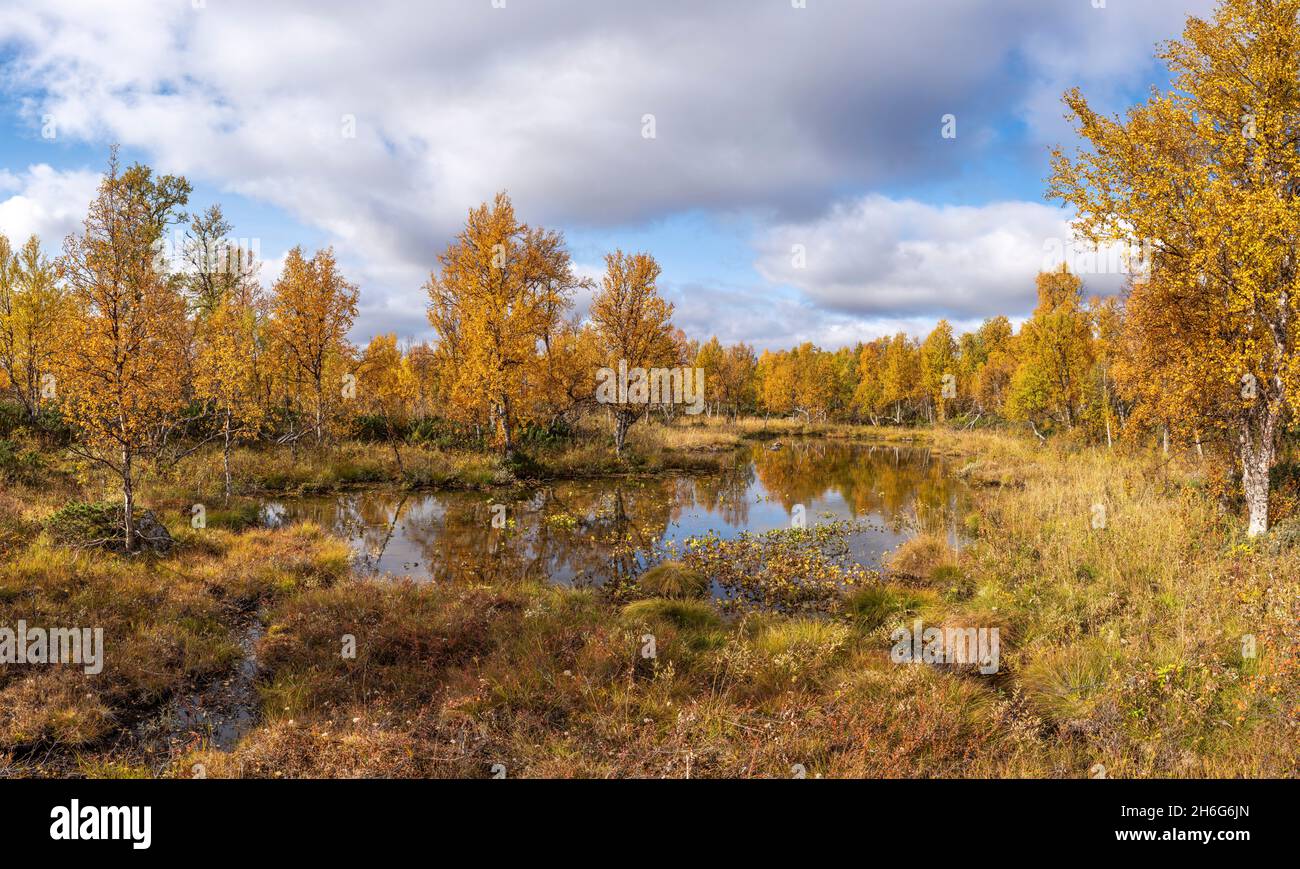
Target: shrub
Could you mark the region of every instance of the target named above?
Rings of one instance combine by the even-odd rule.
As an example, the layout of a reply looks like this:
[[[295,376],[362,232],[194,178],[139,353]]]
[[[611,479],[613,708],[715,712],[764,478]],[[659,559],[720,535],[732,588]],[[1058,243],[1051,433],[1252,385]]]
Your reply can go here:
[[[390,437],[390,425],[392,429],[391,436],[400,441],[405,440],[409,434],[409,426],[401,421],[391,420],[381,415],[375,414],[358,415],[352,422],[350,429],[353,438],[367,442],[387,442]]]
[[[23,483],[28,485],[37,486],[42,484],[47,468],[47,462],[40,453],[34,450],[25,450],[13,441],[0,439],[0,482],[11,483]]]
[[[116,502],[101,502],[95,503],[73,502],[55,511],[46,521],[46,527],[53,539],[60,544],[72,546],[114,546],[120,544],[122,509]]]
[[[516,479],[540,479],[546,476],[546,469],[529,455],[516,449],[505,461],[504,465]]]
[[[0,399],[0,438],[8,438],[24,426],[26,418],[26,411],[18,401]]]
[[[94,503],[74,502],[58,510],[48,518],[46,526],[55,542],[74,547],[100,547],[117,551],[124,550],[124,508],[116,502],[104,502]],[[150,510],[133,511],[133,538],[137,548],[145,548],[160,554],[169,551],[174,541],[166,528]]]
[[[445,448],[456,447],[481,448],[484,444],[483,439],[475,434],[472,428],[460,427],[441,419],[426,417],[414,421],[409,427],[408,441],[415,445]]]

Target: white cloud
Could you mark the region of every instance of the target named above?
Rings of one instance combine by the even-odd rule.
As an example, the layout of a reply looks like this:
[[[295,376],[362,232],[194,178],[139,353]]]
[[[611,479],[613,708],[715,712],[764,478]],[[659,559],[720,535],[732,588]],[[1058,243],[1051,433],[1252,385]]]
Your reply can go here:
[[[1160,43],[1181,37],[1187,16],[1210,17],[1219,0],[1173,0],[1169,2],[1145,0],[1138,2],[1115,2],[1094,10],[1089,2],[1074,4],[1072,19],[1075,27],[1044,28],[1023,41],[1020,51],[1032,84],[1023,98],[1020,113],[1037,144],[1048,145],[1069,141],[1072,131],[1064,116],[1061,95],[1071,87],[1080,87],[1095,107],[1107,113],[1123,110],[1122,89],[1144,90],[1150,82],[1150,71],[1163,65],[1153,57]]]
[[[996,314],[1020,314],[1033,307],[1035,274],[1068,258],[1075,270],[1085,270],[1086,290],[1096,293],[1115,293],[1124,281],[1121,258],[1101,257],[1093,267],[1070,250],[1069,216],[1057,208],[1030,202],[1008,202],[977,206],[938,206],[871,195],[837,206],[821,219],[777,225],[757,239],[759,273],[774,283],[797,287],[820,307],[861,316],[976,318]]]
[[[0,168],[0,198],[0,221],[0,231],[17,246],[34,234],[40,237],[48,253],[58,253],[67,234],[79,230],[88,206],[96,191],[101,175],[88,171],[59,171],[46,164],[36,164],[18,174]]]

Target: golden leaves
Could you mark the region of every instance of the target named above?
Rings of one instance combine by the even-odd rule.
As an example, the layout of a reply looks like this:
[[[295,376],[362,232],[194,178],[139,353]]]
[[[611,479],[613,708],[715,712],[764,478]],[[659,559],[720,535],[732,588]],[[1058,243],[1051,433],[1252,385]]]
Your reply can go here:
[[[314,427],[318,441],[323,438],[328,415],[337,405],[336,397],[343,397],[339,381],[350,365],[353,350],[346,337],[357,314],[358,288],[340,274],[332,248],[317,251],[311,261],[304,258],[300,247],[295,247],[287,254],[281,275],[273,287],[272,316],[269,333],[274,346],[283,356],[291,380],[292,396],[300,402],[307,401],[314,416]]]
[[[561,233],[530,227],[517,220],[512,203],[503,192],[492,202],[471,210],[464,230],[439,258],[440,272],[431,275],[426,287],[430,300],[428,318],[439,336],[439,367],[450,401],[446,411],[469,423],[495,422],[505,447],[511,447],[514,427],[529,418],[530,410],[538,405],[534,395],[546,379],[543,372],[552,340],[560,333],[573,290],[582,283],[573,273]]]
[[[57,359],[58,393],[70,417],[93,446],[120,448],[125,465],[129,454],[145,449],[154,430],[168,420],[184,402],[183,377],[177,376],[185,367],[187,328],[184,299],[159,271],[154,249],[174,205],[183,202],[189,185],[168,176],[154,181],[147,169],[135,166],[121,174],[114,159],[90,208],[83,235],[69,238],[64,259],[70,302],[68,338]]]

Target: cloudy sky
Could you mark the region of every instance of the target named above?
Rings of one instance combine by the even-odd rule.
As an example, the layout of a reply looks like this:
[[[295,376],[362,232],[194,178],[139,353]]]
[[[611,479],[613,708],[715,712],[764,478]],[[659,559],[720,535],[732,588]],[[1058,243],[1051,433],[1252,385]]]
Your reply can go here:
[[[804,9],[789,0],[435,0],[426,3],[234,0],[4,0],[0,23],[0,231],[18,240],[36,232],[54,249],[81,221],[112,142],[121,143],[124,158],[191,178],[193,209],[220,201],[240,238],[257,245],[273,277],[287,248],[333,246],[362,293],[356,340],[380,331],[429,338],[421,286],[469,207],[507,189],[525,221],[563,230],[581,272],[598,275],[604,253],[617,247],[652,251],[664,267],[662,290],[677,306],[676,322],[690,333],[777,347],[810,339],[830,348],[900,329],[922,334],[941,316],[967,328],[990,314],[1024,315],[1033,305],[1033,277],[1069,238],[1069,213],[1043,197],[1050,144],[1073,142],[1059,97],[1077,84],[1100,106],[1118,111],[1167,81],[1152,48],[1181,32],[1187,14],[1208,14],[1212,0],[808,0]],[[1116,291],[1122,278],[1103,272],[1084,276],[1093,292]],[[956,138],[942,136],[945,115],[955,115]]]

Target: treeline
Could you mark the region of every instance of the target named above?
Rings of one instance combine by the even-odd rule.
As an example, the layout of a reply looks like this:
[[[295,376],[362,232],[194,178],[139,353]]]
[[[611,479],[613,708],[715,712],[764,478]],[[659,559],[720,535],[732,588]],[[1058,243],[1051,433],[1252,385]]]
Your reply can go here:
[[[115,150],[80,233],[67,237],[61,255],[50,257],[34,237],[17,250],[0,236],[0,388],[7,396],[0,422],[8,432],[22,425],[121,479],[125,545],[134,548],[134,488],[144,461],[172,462],[212,442],[221,443],[230,494],[230,449],[241,441],[294,445],[363,434],[388,440],[400,468],[402,445],[414,425],[447,424],[494,442],[512,459],[521,430],[563,431],[595,403],[596,372],[607,365],[678,366],[691,360],[690,342],[671,323],[672,308],[656,291],[660,267],[649,254],[613,252],[585,323],[572,316],[572,293],[588,284],[575,275],[561,234],[520,223],[506,195],[470,211],[464,231],[447,247],[425,287],[435,342],[403,345],[394,335],[377,335],[362,349],[348,341],[357,313],[358,288],[341,273],[332,251],[289,250],[279,276],[268,289],[257,280],[261,265],[235,242],[219,206],[187,215],[191,186],[183,177],[155,175],[147,166],[120,167]],[[622,450],[628,427],[654,408],[643,401],[608,407],[616,448]],[[167,252],[164,235],[177,224],[186,227],[180,250]]]
[[[1065,267],[1037,276],[1038,305],[1017,333],[1007,316],[990,317],[974,332],[957,335],[945,319],[920,341],[902,332],[831,352],[807,343],[788,351],[764,352],[751,367],[751,383],[731,396],[722,390],[723,403],[741,410],[773,415],[798,414],[809,420],[837,420],[898,425],[961,420],[965,425],[996,419],[1022,422],[1040,434],[1072,432],[1081,439],[1112,443],[1121,432],[1149,433],[1150,419],[1131,427],[1139,391],[1131,385],[1138,374],[1125,366],[1120,349],[1123,338],[1123,304],[1115,297],[1085,299],[1082,280]],[[706,369],[719,351],[707,352],[708,344],[696,358]]]
[[[235,242],[219,205],[188,216],[189,183],[138,165],[122,171],[114,155],[80,234],[69,237],[60,256],[49,258],[35,237],[17,249],[0,236],[0,384],[16,412],[46,432],[63,431],[67,448],[117,474],[129,506],[141,460],[173,460],[214,441],[223,449],[228,494],[230,450],[240,442],[296,445],[359,436],[386,441],[399,467],[411,433],[455,431],[513,456],[522,434],[563,435],[586,413],[609,419],[616,450],[622,451],[629,427],[650,413],[670,421],[686,409],[671,396],[600,405],[597,375],[605,367],[690,368],[704,371],[704,410],[709,415],[799,416],[805,420],[899,425],[1016,422],[1044,438],[1061,433],[1093,444],[1162,436],[1209,449],[1217,445],[1198,429],[1162,415],[1136,348],[1145,338],[1128,328],[1120,298],[1085,298],[1083,282],[1064,267],[1038,275],[1036,309],[1017,331],[1006,317],[992,317],[975,331],[957,335],[945,319],[921,340],[902,333],[831,351],[809,344],[758,354],[750,345],[691,339],[672,324],[673,307],[658,294],[659,266],[649,254],[610,253],[599,287],[576,277],[561,234],[521,223],[505,194],[470,211],[464,229],[440,257],[424,288],[435,341],[415,344],[384,333],[360,348],[348,341],[357,313],[358,288],[341,273],[332,251],[289,250],[279,277],[266,289],[258,282],[259,263]],[[186,242],[170,256],[161,255],[163,234],[180,222]],[[595,291],[586,319],[576,317],[571,299],[579,288]]]
[[[659,266],[650,254],[611,253],[599,288],[576,277],[561,234],[520,223],[506,195],[470,211],[464,230],[448,247],[424,287],[436,339],[424,345],[378,334],[362,349],[348,341],[357,312],[358,290],[340,271],[332,251],[288,251],[281,273],[268,290],[258,282],[259,264],[235,243],[219,206],[186,216],[189,182],[135,165],[123,172],[114,156],[81,233],[68,238],[61,256],[50,259],[34,237],[17,250],[0,236],[0,384],[30,421],[51,413],[77,431],[72,448],[130,478],[132,462],[159,449],[218,439],[227,450],[239,441],[321,442],[362,429],[388,438],[400,465],[400,443],[418,420],[441,420],[477,432],[511,453],[522,430],[564,431],[593,408],[609,413],[619,450],[629,426],[650,412],[671,419],[684,409],[672,395],[599,407],[596,385],[602,367],[693,368],[705,372],[704,406],[709,414],[799,415],[807,420],[907,424],[998,416],[1025,421],[1041,432],[1076,429],[1100,440],[1125,429],[1137,399],[1117,355],[1124,311],[1115,299],[1084,301],[1082,281],[1064,269],[1038,277],[1039,306],[1017,334],[1006,317],[991,318],[976,332],[956,336],[944,320],[921,342],[902,333],[830,352],[808,344],[776,352],[689,338],[672,324],[673,307],[658,294]],[[160,240],[175,223],[185,224],[185,243],[170,257],[161,255]],[[573,315],[572,296],[580,287],[596,291],[586,319]]]

